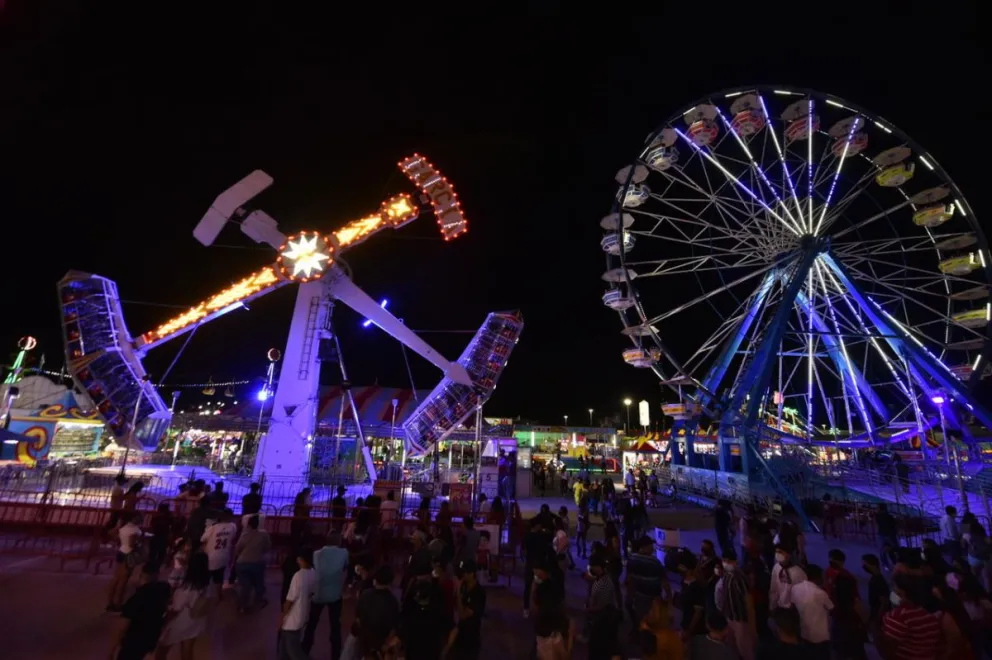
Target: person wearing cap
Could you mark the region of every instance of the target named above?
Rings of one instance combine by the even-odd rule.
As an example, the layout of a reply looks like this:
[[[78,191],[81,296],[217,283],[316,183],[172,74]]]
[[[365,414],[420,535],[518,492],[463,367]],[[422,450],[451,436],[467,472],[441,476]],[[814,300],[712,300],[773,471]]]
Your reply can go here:
[[[486,592],[478,582],[477,577],[478,566],[474,560],[466,559],[459,563],[456,572],[459,581],[456,605],[457,624],[449,637],[444,657],[462,660],[473,660],[479,657],[482,641],[481,628],[486,606]]]
[[[326,608],[328,612],[331,654],[332,660],[338,660],[342,651],[341,624],[342,602],[342,594],[349,563],[349,552],[341,546],[341,536],[339,531],[332,529],[327,535],[324,547],[314,553],[313,564],[317,579],[317,585],[312,607],[301,646],[309,653],[313,646],[315,633],[322,613]]]

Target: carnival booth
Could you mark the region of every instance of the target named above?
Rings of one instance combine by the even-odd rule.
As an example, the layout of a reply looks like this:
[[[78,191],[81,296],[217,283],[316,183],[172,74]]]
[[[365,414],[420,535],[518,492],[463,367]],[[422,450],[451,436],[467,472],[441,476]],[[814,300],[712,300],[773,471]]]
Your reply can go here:
[[[17,381],[20,393],[11,410],[8,431],[30,438],[30,442],[18,441],[3,444],[3,457],[31,466],[39,462],[65,458],[93,457],[99,453],[105,423],[98,416],[95,410],[87,410],[77,402],[77,397],[72,391],[41,376],[29,376]]]

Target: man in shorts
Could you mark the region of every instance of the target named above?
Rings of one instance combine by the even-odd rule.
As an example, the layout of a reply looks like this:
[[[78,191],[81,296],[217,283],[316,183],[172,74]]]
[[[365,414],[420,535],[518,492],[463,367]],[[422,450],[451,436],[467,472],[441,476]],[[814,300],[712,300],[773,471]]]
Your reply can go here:
[[[218,522],[206,529],[201,538],[202,548],[207,555],[212,582],[219,587],[223,585],[225,571],[229,565],[237,533],[237,526],[232,520],[232,513],[229,509],[223,511]]]

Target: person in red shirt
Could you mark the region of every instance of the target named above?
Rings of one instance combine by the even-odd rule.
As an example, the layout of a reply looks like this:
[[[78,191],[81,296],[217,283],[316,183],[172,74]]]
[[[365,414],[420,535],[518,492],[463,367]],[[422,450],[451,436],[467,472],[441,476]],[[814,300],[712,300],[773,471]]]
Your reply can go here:
[[[829,564],[824,574],[824,588],[831,600],[835,600],[835,584],[838,577],[843,576],[848,577],[856,583],[856,579],[852,573],[845,568],[846,556],[844,552],[838,549],[831,549],[828,554]],[[860,595],[855,587],[855,598],[860,601]]]
[[[882,621],[882,635],[878,645],[884,658],[888,660],[936,660],[942,641],[942,627],[938,616],[929,612],[921,606],[928,595],[928,582],[922,577],[904,574],[896,574],[893,579],[893,591],[891,595],[893,609],[884,615]]]

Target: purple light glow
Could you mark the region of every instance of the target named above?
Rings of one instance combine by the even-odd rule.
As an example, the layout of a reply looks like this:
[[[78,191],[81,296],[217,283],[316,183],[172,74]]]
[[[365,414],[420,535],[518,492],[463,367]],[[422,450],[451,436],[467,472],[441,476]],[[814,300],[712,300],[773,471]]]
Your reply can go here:
[[[262,402],[266,401],[269,397],[269,392],[267,388],[263,387],[262,389],[258,391],[256,397],[258,401]]]
[[[372,320],[366,319],[362,324],[362,328],[369,328],[372,324]],[[381,299],[380,306],[382,309],[386,309],[388,305],[388,299]]]
[[[934,395],[931,397],[931,401],[935,404],[939,406],[939,405],[943,405],[945,403],[945,399],[943,396],[939,395]]]

